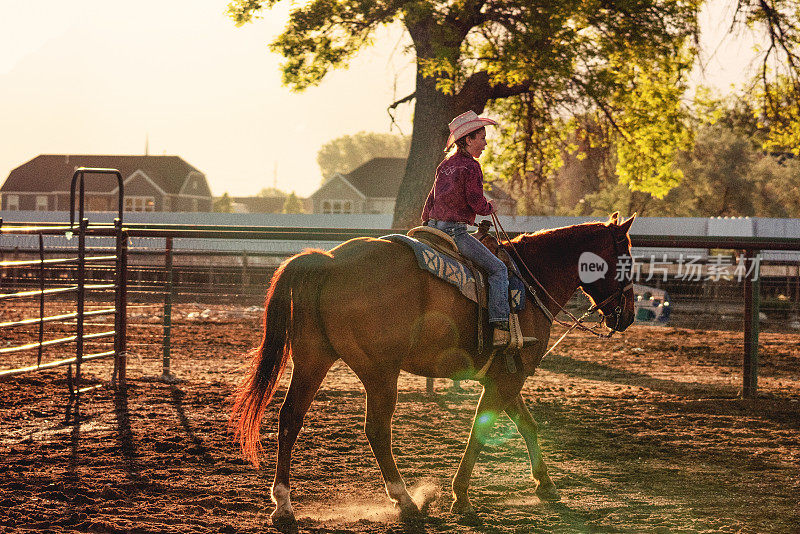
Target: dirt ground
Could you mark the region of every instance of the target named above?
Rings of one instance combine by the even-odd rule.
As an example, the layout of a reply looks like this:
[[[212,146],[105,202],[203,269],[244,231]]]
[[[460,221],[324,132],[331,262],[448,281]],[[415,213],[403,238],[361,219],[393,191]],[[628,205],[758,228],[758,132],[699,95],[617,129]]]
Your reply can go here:
[[[472,479],[471,496],[482,523],[471,527],[450,513],[450,481],[456,470],[480,391],[476,382],[464,382],[458,392],[447,379],[435,381],[436,396],[425,395],[425,378],[403,374],[394,426],[394,445],[398,464],[416,498],[434,498],[425,520],[402,524],[385,496],[379,472],[363,432],[364,391],[354,374],[337,362],[314,401],[294,453],[293,498],[301,532],[421,533],[612,532],[639,533],[708,532],[779,533],[800,531],[800,334],[761,334],[760,397],[749,401],[736,398],[741,382],[741,332],[636,326],[606,342],[573,333],[527,382],[523,394],[540,425],[540,441],[562,501],[541,503],[534,495],[524,443],[509,420],[501,417],[491,442],[482,453]],[[161,382],[161,328],[143,312],[131,315],[128,391],[117,395],[108,387],[111,361],[85,363],[86,385],[104,385],[81,395],[82,422],[63,424],[67,394],[64,367],[0,382],[0,532],[271,532],[269,490],[274,468],[278,408],[285,387],[267,411],[264,426],[265,462],[259,471],[245,463],[227,431],[230,394],[242,374],[246,351],[258,343],[260,318],[257,310],[176,309],[171,368],[179,383]],[[3,369],[17,360],[3,358]]]

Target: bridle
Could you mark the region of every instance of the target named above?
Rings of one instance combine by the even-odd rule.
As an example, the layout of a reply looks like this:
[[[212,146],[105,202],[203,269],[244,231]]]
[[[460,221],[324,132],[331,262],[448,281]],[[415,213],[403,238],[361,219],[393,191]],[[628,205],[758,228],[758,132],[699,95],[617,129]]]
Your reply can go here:
[[[625,294],[627,291],[633,288],[633,263],[631,260],[629,272],[623,274],[621,283],[617,290],[601,302],[596,304],[589,309],[588,313],[592,313],[601,308],[610,302],[616,299],[617,304],[611,314],[604,314],[604,319],[607,325],[607,318],[612,316],[615,320],[615,325],[618,325],[627,302]],[[611,231],[614,248],[614,255],[616,263],[615,269],[619,267],[621,257],[620,248],[627,244],[627,239],[625,235],[620,238],[614,235],[609,226],[609,231]]]
[[[558,309],[554,315],[540,299],[536,290],[525,276],[519,276],[528,291],[551,322],[555,322],[567,328],[566,332],[551,346],[543,356],[547,356],[571,331],[577,328],[600,338],[611,338],[615,331],[607,326],[607,317],[615,317],[615,326],[619,324],[623,312],[627,303],[625,293],[633,287],[633,264],[631,260],[630,271],[624,275],[617,290],[600,302],[593,305],[579,318],[559,304],[557,300],[552,296],[533,274],[517,250],[495,214],[491,214],[495,229],[496,235],[501,237],[504,242],[508,244],[517,261],[524,269],[528,277],[536,284],[543,294],[553,302]],[[607,333],[599,332],[593,327],[587,326],[581,323],[585,318],[616,299],[616,306],[610,315],[604,315],[604,322],[609,329]],[[621,261],[620,248],[627,244],[627,237],[624,235],[619,239],[608,226],[611,234],[616,264],[615,270]],[[556,317],[561,311],[569,316],[572,322],[562,321]],[[486,233],[478,237],[481,242],[490,234]],[[498,241],[499,248],[506,248],[502,241]]]

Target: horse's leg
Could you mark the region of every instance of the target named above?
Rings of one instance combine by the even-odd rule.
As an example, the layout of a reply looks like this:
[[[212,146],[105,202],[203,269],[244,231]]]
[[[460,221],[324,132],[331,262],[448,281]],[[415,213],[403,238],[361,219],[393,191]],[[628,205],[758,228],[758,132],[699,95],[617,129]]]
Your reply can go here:
[[[293,367],[291,381],[279,414],[277,461],[275,477],[272,489],[272,499],[276,506],[271,516],[274,525],[281,530],[292,532],[297,530],[294,514],[290,499],[290,466],[292,450],[303,424],[304,417],[310,406],[314,397],[332,364],[336,361],[336,357],[329,348],[318,345],[312,348],[303,340],[296,340],[292,347]]]
[[[362,378],[367,394],[367,404],[365,426],[365,432],[384,479],[386,490],[389,498],[399,506],[401,519],[417,516],[421,513],[408,492],[404,481],[398,469],[392,452],[391,441],[391,422],[397,400],[397,380],[399,373],[386,372],[385,374],[375,373],[367,379]]]
[[[506,408],[505,411],[514,423],[526,442],[531,466],[532,477],[539,483],[535,493],[541,500],[560,500],[559,496],[555,486],[550,477],[546,466],[543,460],[541,449],[538,442],[538,425],[528,409],[521,395],[517,396]]]
[[[499,414],[503,410],[505,402],[494,386],[490,384],[485,386],[477,407],[466,449],[463,455],[457,472],[452,483],[453,494],[455,499],[451,507],[451,512],[474,516],[475,512],[469,500],[468,493],[469,481],[477,458]]]

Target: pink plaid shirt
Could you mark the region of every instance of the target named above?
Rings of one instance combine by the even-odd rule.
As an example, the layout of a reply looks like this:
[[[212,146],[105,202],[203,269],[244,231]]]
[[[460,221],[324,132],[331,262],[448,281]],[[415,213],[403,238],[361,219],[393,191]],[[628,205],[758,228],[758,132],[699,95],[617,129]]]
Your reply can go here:
[[[427,198],[422,214],[422,220],[425,224],[429,219],[474,224],[476,215],[490,215],[493,210],[492,204],[484,198],[483,187],[483,174],[479,163],[471,156],[458,149],[455,153],[440,163],[436,171],[434,184]]]

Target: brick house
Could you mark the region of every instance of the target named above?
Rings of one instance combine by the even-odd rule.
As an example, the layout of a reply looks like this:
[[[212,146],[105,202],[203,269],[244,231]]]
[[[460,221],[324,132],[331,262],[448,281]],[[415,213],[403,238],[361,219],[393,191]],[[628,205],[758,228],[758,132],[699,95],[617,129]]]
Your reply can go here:
[[[349,213],[390,214],[394,213],[395,202],[405,169],[406,158],[381,158],[371,159],[348,174],[337,173],[322,185],[309,199],[313,213]],[[487,198],[492,199],[500,214],[505,215],[515,215],[516,201],[497,186],[492,186],[491,190],[484,192]]]
[[[12,170],[0,190],[2,210],[63,211],[69,210],[70,186],[74,171],[79,167],[113,168],[121,171],[124,185],[124,211],[208,212],[212,211],[212,197],[205,175],[178,156],[116,156],[94,155],[41,155]],[[85,210],[90,211],[117,211],[118,186],[115,176],[86,174],[85,179]]]

